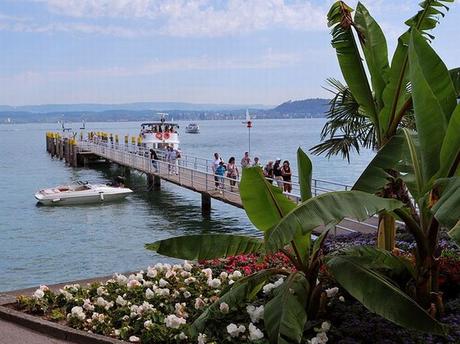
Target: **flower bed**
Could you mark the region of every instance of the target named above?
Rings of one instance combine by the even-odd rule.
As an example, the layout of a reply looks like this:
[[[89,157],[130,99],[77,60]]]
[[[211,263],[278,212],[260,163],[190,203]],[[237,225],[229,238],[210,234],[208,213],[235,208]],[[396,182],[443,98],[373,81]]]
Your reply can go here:
[[[268,343],[263,320],[264,306],[283,282],[282,273],[267,282],[250,303],[244,302],[238,306],[229,306],[226,302],[218,303],[218,309],[208,321],[202,333],[191,333],[191,324],[214,302],[237,281],[251,274],[265,269],[274,268],[281,271],[294,269],[289,260],[281,253],[262,257],[251,254],[200,262],[197,266],[186,262],[182,265],[159,264],[131,276],[116,275],[104,283],[95,283],[89,286],[69,285],[54,293],[45,285],[36,290],[32,297],[22,296],[18,298],[17,308],[29,313],[85,331],[104,335],[132,342],[155,343]],[[440,287],[444,290],[446,310],[441,320],[452,328],[449,337],[433,336],[404,329],[370,312],[337,286],[323,267],[319,278],[325,287],[324,295],[327,302],[320,318],[315,321],[308,321],[302,342],[314,344],[328,343],[353,343],[368,342],[391,343],[445,343],[460,342],[460,265],[457,248],[446,246],[441,258]],[[354,235],[344,238],[337,238],[327,242],[326,249],[331,251],[348,247],[351,243],[371,244],[375,237],[367,235]],[[410,243],[400,239],[400,246],[410,247]]]

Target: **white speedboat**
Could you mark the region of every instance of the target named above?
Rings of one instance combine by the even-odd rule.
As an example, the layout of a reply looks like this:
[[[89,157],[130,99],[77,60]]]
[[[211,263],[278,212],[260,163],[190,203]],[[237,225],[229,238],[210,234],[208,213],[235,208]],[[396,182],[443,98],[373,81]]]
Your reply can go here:
[[[191,123],[186,126],[185,131],[187,133],[198,134],[200,131],[198,124],[194,123]]]
[[[112,186],[101,184],[91,184],[84,182],[77,182],[76,184],[68,185],[63,185],[38,191],[35,196],[39,203],[45,205],[70,205],[96,203],[103,203],[124,198],[129,194],[133,192],[131,189],[121,186]]]

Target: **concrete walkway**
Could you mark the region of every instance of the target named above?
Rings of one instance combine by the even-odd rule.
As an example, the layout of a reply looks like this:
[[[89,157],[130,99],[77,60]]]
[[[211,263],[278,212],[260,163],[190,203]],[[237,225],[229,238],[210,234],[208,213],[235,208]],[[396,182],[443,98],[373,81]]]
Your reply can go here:
[[[56,339],[47,336],[43,334],[29,329],[0,319],[0,344],[65,344],[71,342]]]

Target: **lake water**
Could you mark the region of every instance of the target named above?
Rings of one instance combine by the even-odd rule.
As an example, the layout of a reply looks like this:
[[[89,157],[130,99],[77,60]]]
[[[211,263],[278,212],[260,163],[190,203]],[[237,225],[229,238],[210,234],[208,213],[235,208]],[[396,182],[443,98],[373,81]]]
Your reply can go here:
[[[91,182],[107,182],[120,173],[115,167],[101,166],[86,168],[71,168],[66,166],[63,161],[51,159],[45,149],[45,132],[58,130],[56,124],[24,124],[20,125],[0,125],[0,277],[0,291],[23,288],[40,284],[49,284],[145,268],[149,265],[166,259],[144,249],[144,244],[168,237],[194,233],[222,233],[255,234],[256,230],[247,219],[243,210],[213,200],[211,217],[207,219],[201,216],[201,195],[164,182],[160,192],[147,192],[145,177],[133,172],[127,182],[135,193],[123,202],[101,205],[62,207],[38,207],[33,196],[36,190],[78,180],[87,180]],[[256,120],[251,131],[251,156],[260,156],[262,163],[277,157],[291,161],[296,175],[295,160],[296,149],[300,146],[306,150],[319,142],[320,131],[325,123],[325,119],[303,119],[299,120]],[[201,121],[200,125],[201,131],[200,135],[184,134],[185,123],[180,123],[181,150],[186,154],[210,158],[214,152],[218,152],[227,160],[231,155],[240,160],[244,151],[248,149],[248,131],[240,121]],[[366,151],[352,157],[350,165],[339,157],[329,159],[313,155],[314,177],[349,184],[353,183],[373,156],[371,152]],[[87,123],[87,130],[112,132],[122,135],[138,135],[140,122],[118,123]],[[81,124],[68,124],[77,129]]]

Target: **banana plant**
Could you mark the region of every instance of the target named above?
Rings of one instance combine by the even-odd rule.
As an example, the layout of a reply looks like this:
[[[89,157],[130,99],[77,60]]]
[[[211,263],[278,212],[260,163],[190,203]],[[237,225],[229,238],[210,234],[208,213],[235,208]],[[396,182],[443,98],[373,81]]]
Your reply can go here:
[[[329,120],[323,129],[322,138],[331,137],[311,149],[314,153],[319,154],[325,152],[329,155],[340,153],[349,160],[351,150],[359,151],[360,146],[378,150],[392,138],[400,127],[409,126],[413,123],[410,119],[414,111],[413,98],[409,81],[409,65],[408,50],[411,31],[417,30],[427,39],[435,38],[428,32],[437,26],[439,17],[444,16],[448,9],[447,5],[455,0],[425,0],[420,3],[421,11],[405,22],[409,29],[399,37],[397,47],[390,64],[388,58],[387,42],[382,30],[377,22],[362,3],[358,3],[354,19],[352,15],[353,9],[342,1],[338,1],[332,5],[327,17],[328,25],[332,27],[332,45],[336,50],[338,61],[347,86],[337,87],[336,82],[332,85],[337,93],[332,102],[328,116]],[[395,243],[395,222],[391,215],[385,212],[379,215],[378,247],[393,250]],[[458,70],[452,70],[452,77],[458,86]],[[387,188],[384,197],[394,198],[391,188]]]
[[[415,120],[418,132],[401,129],[381,148],[355,184],[353,189],[378,194],[383,190],[390,189],[395,198],[404,203],[404,207],[394,210],[394,214],[405,223],[407,229],[413,236],[416,243],[415,258],[416,264],[412,280],[407,291],[420,305],[435,317],[443,311],[442,296],[438,288],[439,262],[438,236],[440,231],[445,230],[460,245],[460,106],[456,100],[457,94],[448,69],[420,32],[414,29],[411,33],[408,50],[408,62],[410,67],[409,80],[411,84]],[[334,272],[350,268],[348,275],[336,275],[337,279],[351,294],[360,299],[360,293],[351,282],[360,275],[359,269],[364,268],[360,259],[347,260],[346,256],[331,259],[329,265]],[[364,266],[372,271],[366,261]]]
[[[325,298],[322,284],[317,282],[319,269],[324,259],[329,259],[323,255],[322,247],[330,228],[347,217],[359,220],[364,220],[383,210],[390,212],[395,211],[403,206],[400,201],[382,198],[362,191],[343,191],[326,193],[312,198],[311,185],[311,161],[301,149],[297,151],[302,202],[297,205],[285,196],[280,189],[268,183],[259,167],[244,169],[240,187],[241,198],[248,217],[257,229],[263,232],[265,239],[235,235],[224,235],[220,234],[183,236],[159,241],[145,246],[161,254],[178,258],[195,260],[216,258],[245,253],[258,253],[262,255],[275,252],[281,252],[289,258],[295,268],[293,272],[282,269],[269,269],[257,272],[238,281],[200,316],[192,325],[193,332],[197,333],[205,328],[208,319],[219,316],[219,306],[222,301],[234,306],[254,298],[268,280],[275,275],[285,275],[285,281],[275,292],[275,296],[265,304],[264,322],[270,343],[300,343],[307,320],[313,320],[320,309],[321,300]],[[379,278],[380,282],[390,287],[385,294],[385,301],[393,304],[393,311],[389,314],[377,309],[376,311],[398,324],[423,331],[440,333],[444,331],[442,325],[434,319],[409,296],[386,279]],[[374,250],[375,261],[380,261],[382,266],[393,269],[398,272],[409,263],[403,258],[393,256],[384,251]],[[375,304],[380,297],[376,294],[368,297]],[[371,279],[368,284],[373,282],[371,275],[366,275],[361,280]],[[311,237],[314,232],[319,235],[314,241]],[[365,295],[370,291],[362,290]],[[368,285],[363,284],[363,289]]]

